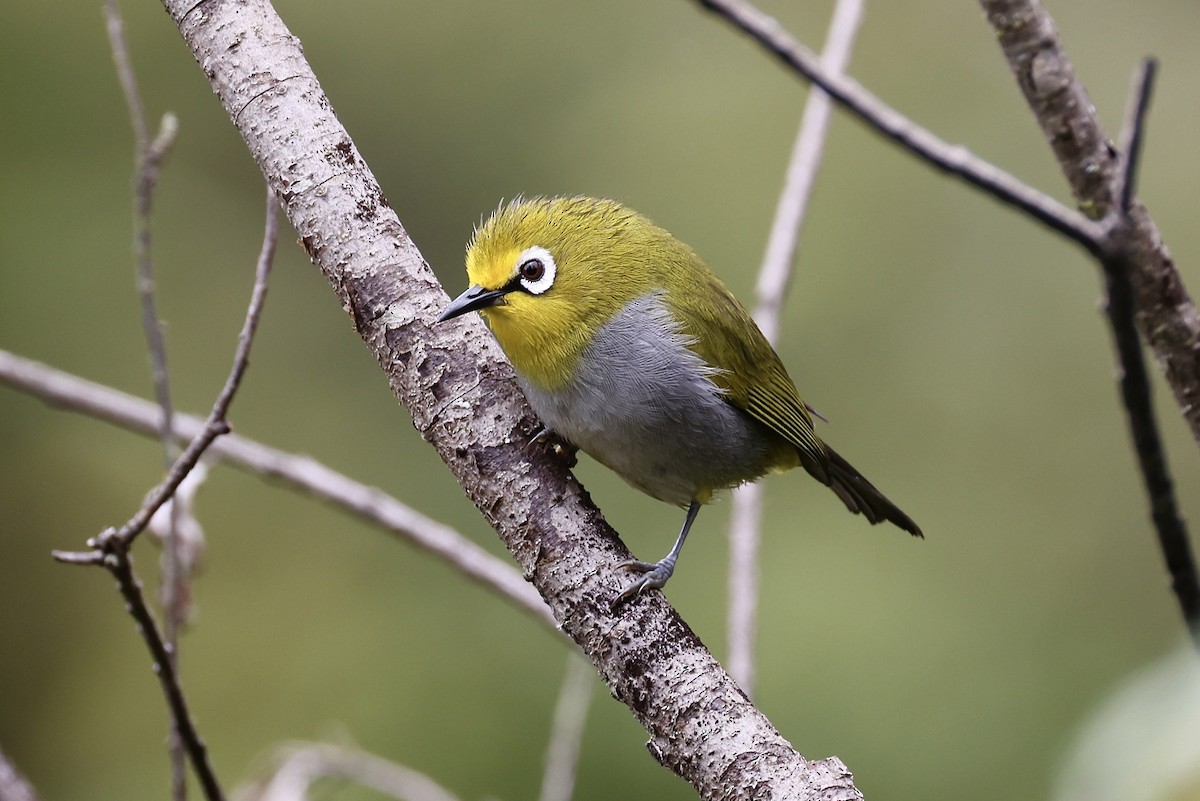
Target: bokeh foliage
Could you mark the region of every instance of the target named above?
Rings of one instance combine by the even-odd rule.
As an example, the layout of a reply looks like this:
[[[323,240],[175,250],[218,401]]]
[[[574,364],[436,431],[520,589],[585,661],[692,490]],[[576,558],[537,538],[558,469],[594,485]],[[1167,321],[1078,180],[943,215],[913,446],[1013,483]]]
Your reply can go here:
[[[823,434],[923,525],[925,543],[847,516],[834,497],[800,474],[768,480],[759,705],[806,756],[840,755],[870,799],[1044,798],[1078,724],[1121,677],[1177,646],[1184,637],[1154,542],[1117,399],[1095,268],[1077,249],[916,162],[839,115],[809,220],[780,350],[808,400],[833,420]],[[747,301],[806,89],[744,39],[687,1],[338,3],[283,0],[277,4],[409,232],[452,293],[462,287],[461,250],[477,218],[515,193],[587,193],[624,199],[691,243]],[[433,775],[465,798],[532,798],[566,650],[558,640],[430,558],[332,511],[229,470],[218,470],[198,499],[210,546],[196,593],[200,612],[183,644],[182,676],[226,787],[252,775],[277,741],[296,738],[344,739]],[[0,563],[0,743],[48,799],[164,798],[166,712],[144,651],[105,573],[55,565],[47,555],[126,518],[160,473],[158,446],[0,388],[0,462],[4,555]],[[131,139],[96,2],[0,4],[0,346],[145,396],[151,393],[129,258]],[[149,112],[176,111],[182,129],[157,195],[155,252],[176,398],[182,410],[206,411],[224,376],[248,293],[260,230],[261,179],[167,17],[156,3],[125,1],[128,32]],[[251,371],[230,417],[239,433],[309,454],[406,499],[498,553],[501,547],[390,397],[383,376],[289,231],[284,238]],[[1061,197],[1064,185],[976,6],[968,2],[871,3],[851,73],[913,118]],[[1154,53],[1162,65],[1140,190],[1191,286],[1200,285],[1196,198],[1200,18],[1187,0],[1118,3],[1050,2],[1078,71],[1114,135],[1136,60]],[[577,798],[692,798],[690,789],[653,763],[629,714],[599,689],[585,739]],[[724,651],[725,504],[704,512],[669,594],[717,655]],[[656,558],[668,545],[679,516],[586,461],[578,473],[635,552]],[[1185,512],[1199,509],[1197,451],[1159,381],[1159,403]],[[763,6],[815,48],[824,37],[828,4],[771,2]],[[158,551],[147,540],[135,550],[143,576],[152,577]]]

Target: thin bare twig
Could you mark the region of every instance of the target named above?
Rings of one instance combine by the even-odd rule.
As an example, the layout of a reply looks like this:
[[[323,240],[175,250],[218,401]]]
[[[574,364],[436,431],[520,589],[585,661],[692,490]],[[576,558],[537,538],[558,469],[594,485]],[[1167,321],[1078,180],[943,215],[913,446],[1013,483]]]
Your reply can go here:
[[[429,518],[379,490],[351,479],[310,458],[281,451],[233,433],[216,440],[207,455],[265,478],[276,479],[292,489],[316,497],[391,532],[434,555],[556,632],[557,626],[545,603],[512,565],[491,554],[450,527]],[[0,383],[64,409],[93,417],[145,436],[155,436],[160,413],[153,403],[0,350]],[[191,415],[177,414],[176,436],[183,442],[197,435],[204,427],[204,421]],[[78,555],[61,554],[61,560],[97,564],[100,558],[91,552]]]
[[[457,797],[426,775],[407,767],[359,750],[326,743],[295,743],[281,749],[279,762],[271,776],[257,786],[242,789],[236,795],[237,801],[306,801],[311,785],[321,778],[342,778],[402,801],[460,801]]]
[[[160,633],[141,592],[140,583],[133,572],[129,550],[135,537],[143,531],[155,512],[168,500],[214,440],[231,429],[225,417],[248,364],[249,352],[262,310],[278,235],[278,206],[272,190],[268,187],[267,213],[262,247],[256,268],[254,285],[230,373],[202,429],[172,466],[166,479],[157,486],[134,516],[119,529],[110,528],[87,541],[91,552],[53,552],[54,559],[73,564],[101,564],[113,574],[154,660],[155,670],[171,710],[175,728],[206,796],[211,801],[221,801],[223,795],[207,755],[207,750],[190,719],[172,653],[173,647]]]
[[[178,452],[170,432],[173,406],[171,397],[165,340],[162,323],[157,311],[155,274],[151,255],[152,229],[150,224],[154,193],[161,164],[173,144],[177,131],[177,118],[168,112],[163,118],[158,135],[152,142],[144,142],[144,130],[139,136],[135,173],[135,230],[133,247],[137,270],[136,283],[142,310],[142,325],[147,343],[156,398],[164,411],[161,436],[166,464],[170,464]],[[122,28],[114,0],[110,0],[105,10],[109,15],[110,36],[119,71],[129,71],[128,79],[122,77],[122,86],[128,91],[136,92],[123,41],[120,37]],[[129,104],[131,109],[141,107],[140,99]],[[145,125],[144,119],[134,123],[135,130]]]
[[[203,454],[216,438],[231,431],[225,416],[248,365],[249,352],[262,310],[267,288],[267,281],[278,238],[278,206],[273,192],[268,187],[267,220],[265,226],[263,243],[258,262],[255,282],[247,314],[239,338],[231,371],[203,427],[172,466],[166,477],[149,495],[137,512],[119,529],[110,528],[88,541],[89,548],[105,553],[117,546],[127,548],[144,529],[153,515],[172,495]],[[55,551],[55,558],[64,561],[63,552]]]
[[[201,562],[205,546],[204,530],[195,510],[195,498],[206,481],[211,467],[210,459],[202,458],[179,486],[172,498],[152,517],[147,527],[148,531],[160,540],[166,536],[167,528],[173,521],[177,539],[179,564],[183,574],[190,577],[195,575]],[[179,600],[184,611],[190,614],[191,598],[186,595]],[[190,582],[182,584],[181,589],[190,594],[191,586]]]
[[[792,270],[809,200],[820,166],[832,108],[829,96],[815,87],[807,99],[757,281],[757,305],[753,314],[758,327],[773,345],[778,338],[781,308],[791,280]],[[731,513],[729,587],[730,599],[727,630],[729,645],[728,670],[748,696],[753,694],[755,666],[754,653],[758,594],[758,558],[761,536],[762,490],[759,484],[747,484],[734,491]],[[863,14],[863,0],[840,0],[835,6],[821,62],[824,69],[835,76],[846,69]]]
[[[113,548],[128,548],[132,542],[145,528],[154,514],[174,493],[214,440],[231,430],[227,421],[210,417],[202,429],[190,443],[186,450],[177,458],[164,480],[151,491],[143,504],[131,518],[119,528],[108,528],[95,537],[89,538],[87,544],[93,554],[101,556]],[[53,551],[54,558],[60,561],[68,561],[69,552]]]
[[[695,0],[702,6],[716,13],[752,37],[795,71],[822,89],[848,111],[937,170],[958,177],[1004,203],[1015,207],[1093,252],[1097,231],[1095,224],[1082,215],[971,153],[963,146],[951,145],[898,112],[848,77],[834,74],[823,66],[817,56],[802,45],[777,22],[744,0]]]
[[[568,655],[563,682],[556,705],[550,739],[546,752],[542,786],[538,801],[570,801],[574,792],[579,755],[583,733],[596,675],[594,668],[573,649]]]
[[[754,320],[771,343],[777,341],[780,325],[780,312],[790,284],[796,252],[806,217],[807,209],[820,167],[833,106],[828,95],[818,87],[808,95],[787,172],[785,185],[778,202],[764,257],[758,274]],[[864,0],[840,0],[835,4],[820,64],[826,72],[834,76],[842,75],[847,67],[864,12]]]
[[[1130,274],[1128,243],[1132,224],[1128,216],[1135,189],[1146,115],[1153,89],[1156,62],[1147,59],[1142,65],[1135,79],[1121,138],[1122,165],[1113,175],[1113,197],[1120,199],[1110,207],[1108,224],[1111,234],[1102,260],[1107,290],[1106,311],[1118,359],[1120,391],[1150,506],[1151,515],[1174,591],[1194,643],[1200,648],[1200,584],[1186,526],[1180,514],[1152,402],[1152,390],[1135,321],[1136,304]]]
[[[1137,71],[1121,134],[1121,150],[1123,157],[1123,168],[1117,172],[1116,184],[1114,188],[1114,197],[1118,199],[1118,207],[1121,215],[1128,216],[1132,200],[1135,195],[1143,143],[1145,123],[1153,93],[1158,65],[1155,59],[1149,58],[1144,60]]]
[[[151,209],[160,165],[173,144],[177,129],[175,116],[165,115],[158,134],[151,143],[144,108],[124,33],[123,21],[116,0],[108,0],[103,8],[110,46],[118,78],[124,94],[135,139],[134,200],[134,228],[133,249],[136,265],[136,283],[140,301],[142,326],[147,345],[155,395],[162,410],[160,437],[165,468],[169,468],[179,453],[173,435],[173,412],[164,332],[156,307],[154,270],[151,255]],[[163,539],[161,600],[164,608],[164,635],[169,646],[170,658],[177,670],[178,634],[186,615],[184,608],[188,579],[180,563],[177,533],[178,517],[172,505]],[[177,732],[173,728],[168,744],[172,769],[171,796],[174,801],[184,801],[187,791],[183,745]]]
[[[727,631],[728,647],[727,668],[732,678],[749,697],[753,697],[756,669],[755,651],[760,572],[759,563],[763,501],[763,489],[761,483],[751,483],[736,488],[732,493],[729,540],[729,605],[727,615]]]
[[[122,88],[134,134],[136,151],[139,159],[145,154],[149,147],[150,141],[149,131],[145,116],[144,106],[138,89],[135,75],[124,35],[122,18],[115,0],[108,0],[102,10],[106,20],[106,29],[117,75]]]

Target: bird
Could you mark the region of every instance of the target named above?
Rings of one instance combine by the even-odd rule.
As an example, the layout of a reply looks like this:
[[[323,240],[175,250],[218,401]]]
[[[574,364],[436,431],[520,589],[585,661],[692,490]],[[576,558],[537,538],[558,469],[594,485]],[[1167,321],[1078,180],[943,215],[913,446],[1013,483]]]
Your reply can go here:
[[[650,589],[661,589],[673,575],[681,550],[700,509],[719,491],[798,467],[831,489],[849,510],[875,524],[886,521],[919,538],[921,528],[816,434],[812,416],[781,360],[744,307],[696,253],[678,238],[618,201],[583,196],[519,197],[502,204],[474,232],[465,251],[468,288],[442,310],[439,324],[477,310],[510,361],[527,399],[543,426],[535,440],[553,437],[586,453],[649,496],[687,510],[684,523],[668,554],[656,562],[630,560],[617,567],[636,576],[610,603],[614,610]]]

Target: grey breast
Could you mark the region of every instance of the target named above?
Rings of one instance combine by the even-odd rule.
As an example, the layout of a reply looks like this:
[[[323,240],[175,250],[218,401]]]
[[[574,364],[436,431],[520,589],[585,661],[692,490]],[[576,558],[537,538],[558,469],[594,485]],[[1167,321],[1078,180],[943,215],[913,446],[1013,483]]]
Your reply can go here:
[[[526,395],[542,422],[623,477],[628,483],[661,500],[685,506],[701,491],[736,485],[765,473],[770,443],[762,427],[728,402],[711,377],[719,372],[688,348],[694,341],[687,336],[663,300],[662,292],[654,292],[633,300],[598,330],[569,385],[553,393],[525,384]]]

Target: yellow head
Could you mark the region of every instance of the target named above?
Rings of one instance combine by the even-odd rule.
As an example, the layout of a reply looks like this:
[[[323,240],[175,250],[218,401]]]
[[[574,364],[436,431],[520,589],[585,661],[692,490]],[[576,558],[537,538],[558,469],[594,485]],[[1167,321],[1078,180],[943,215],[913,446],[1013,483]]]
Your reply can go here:
[[[444,310],[443,320],[478,309],[517,370],[528,380],[547,390],[559,389],[569,381],[596,330],[633,299],[664,284],[663,266],[691,253],[671,235],[615,201],[576,197],[518,199],[500,208],[476,231],[467,249],[466,266],[470,287]]]

